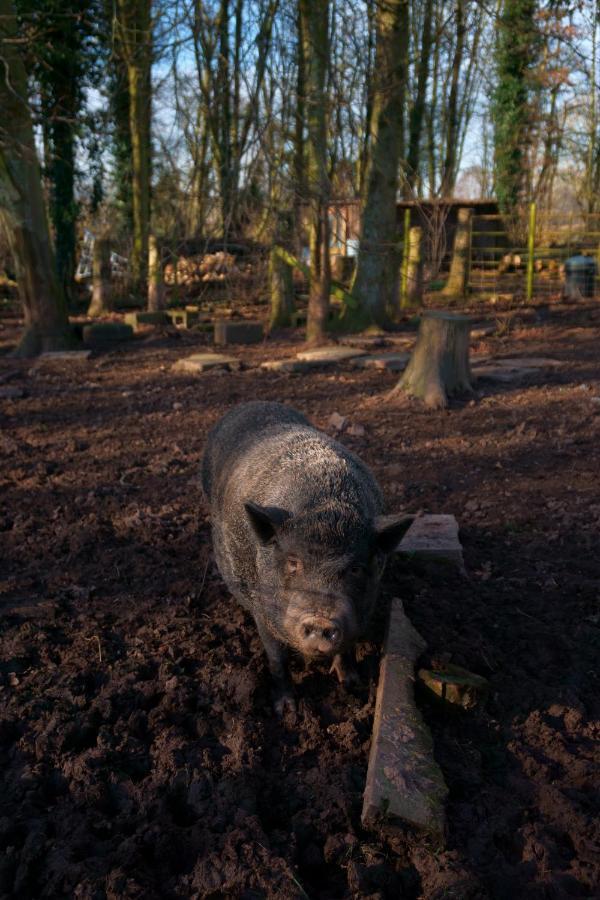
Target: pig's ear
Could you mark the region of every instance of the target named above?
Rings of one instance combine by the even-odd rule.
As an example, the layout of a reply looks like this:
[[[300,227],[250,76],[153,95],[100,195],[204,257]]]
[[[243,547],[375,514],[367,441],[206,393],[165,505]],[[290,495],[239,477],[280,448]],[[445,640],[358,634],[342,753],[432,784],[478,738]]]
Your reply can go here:
[[[285,521],[289,518],[291,514],[284,510],[277,507],[265,506],[261,506],[251,501],[246,501],[244,505],[253,529],[261,543],[266,544],[274,539],[278,530]]]
[[[375,534],[375,541],[377,549],[382,553],[389,554],[395,550],[406,532],[416,517],[413,515],[405,515],[403,516],[381,516],[376,518],[373,523]]]

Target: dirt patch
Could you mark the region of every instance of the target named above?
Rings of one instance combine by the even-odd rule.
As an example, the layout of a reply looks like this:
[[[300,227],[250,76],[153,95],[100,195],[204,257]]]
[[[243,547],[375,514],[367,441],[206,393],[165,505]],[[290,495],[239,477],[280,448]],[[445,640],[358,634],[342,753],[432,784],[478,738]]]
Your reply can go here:
[[[0,400],[0,507],[2,635],[0,658],[0,895],[7,897],[146,898],[185,897],[370,898],[561,898],[597,896],[600,871],[598,724],[600,461],[600,316],[570,312],[477,346],[482,353],[554,357],[567,363],[555,371],[533,372],[519,384],[495,386],[445,412],[427,412],[411,401],[392,407],[381,399],[398,377],[392,373],[345,368],[290,375],[259,370],[191,376],[171,372],[172,362],[206,342],[192,335],[147,334],[128,347],[76,367],[37,367],[0,359],[0,375],[24,393]],[[206,431],[234,403],[255,398],[289,401],[323,428],[334,411],[365,427],[364,434],[340,436],[376,470],[391,508],[455,513],[461,525],[469,581],[442,566],[417,569],[396,561],[388,570],[379,617],[358,650],[361,687],[348,694],[325,672],[294,667],[299,713],[297,726],[273,718],[264,656],[252,623],[227,594],[214,567],[197,473]],[[434,735],[436,754],[449,787],[448,840],[444,850],[411,833],[391,838],[363,831],[360,822],[385,602],[402,595],[410,618],[429,644],[428,663],[450,660],[490,679],[490,698],[482,711],[445,710],[420,695],[419,702]],[[292,354],[300,339],[293,337],[231,352],[252,363]]]

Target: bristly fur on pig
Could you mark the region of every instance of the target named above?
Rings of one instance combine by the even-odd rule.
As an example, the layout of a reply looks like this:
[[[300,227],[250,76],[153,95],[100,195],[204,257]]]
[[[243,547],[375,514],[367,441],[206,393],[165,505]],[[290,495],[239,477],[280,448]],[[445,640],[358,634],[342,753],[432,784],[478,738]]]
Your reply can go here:
[[[209,434],[202,465],[202,485],[210,506],[215,557],[220,571],[234,597],[255,617],[274,675],[281,675],[279,650],[286,645],[303,651],[297,636],[299,621],[306,616],[335,616],[343,618],[344,650],[354,642],[367,623],[376,598],[386,552],[376,542],[383,532],[376,529],[383,505],[380,489],[366,464],[339,443],[310,425],[303,415],[281,404],[268,402],[251,402],[234,408],[220,420]],[[267,509],[275,522],[272,540],[263,540],[251,513],[255,506]],[[302,580],[291,585],[283,567],[290,553],[303,560]]]

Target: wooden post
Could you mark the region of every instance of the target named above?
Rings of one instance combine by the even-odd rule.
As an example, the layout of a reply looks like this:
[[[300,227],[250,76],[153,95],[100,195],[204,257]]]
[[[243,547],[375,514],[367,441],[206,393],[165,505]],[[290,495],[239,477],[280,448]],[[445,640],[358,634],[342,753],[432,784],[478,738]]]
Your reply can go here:
[[[407,290],[406,293],[406,305],[416,306],[421,304],[423,292],[423,270],[422,247],[423,229],[419,226],[413,226],[409,232],[409,242],[408,259],[406,271]]]
[[[292,325],[292,317],[294,310],[294,296],[293,271],[290,265],[275,246],[270,252],[269,265],[270,299],[270,308],[269,329],[280,327],[286,327]]]
[[[443,292],[447,296],[457,297],[461,298],[466,296],[468,292],[470,261],[472,209],[463,207],[458,210],[457,222],[454,240],[453,252],[449,276]]]
[[[98,236],[94,239],[92,273],[92,297],[88,312],[88,316],[101,316],[113,310],[111,283],[111,255],[110,244],[106,236]]]
[[[407,207],[404,212],[403,229],[403,247],[401,271],[401,301],[400,303],[401,309],[407,305],[408,295],[408,269],[409,263],[410,239],[409,235],[410,227],[410,208]]]
[[[531,201],[529,214],[528,247],[527,277],[526,286],[526,297],[527,301],[531,301],[533,297],[534,281],[534,266],[535,244],[536,214],[536,203]]]
[[[472,391],[469,361],[469,338],[471,321],[468,317],[442,312],[429,312],[422,315],[416,345],[409,363],[399,382],[391,392],[389,397],[396,397],[405,392],[424,401],[426,405],[432,408],[443,408],[447,406],[449,397],[458,393]]]
[[[148,241],[148,290],[147,305],[148,311],[155,312],[162,310],[165,306],[165,290],[163,278],[162,257],[156,238],[155,234],[150,234]]]

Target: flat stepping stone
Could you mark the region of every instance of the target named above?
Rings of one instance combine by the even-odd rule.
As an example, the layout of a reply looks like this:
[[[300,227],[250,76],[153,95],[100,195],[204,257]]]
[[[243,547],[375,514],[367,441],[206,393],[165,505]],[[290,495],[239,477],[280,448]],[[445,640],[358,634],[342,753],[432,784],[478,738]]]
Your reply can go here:
[[[264,337],[264,332],[262,324],[256,321],[237,321],[217,320],[214,324],[214,341],[215,345],[220,346],[230,344],[252,344],[261,342]]]
[[[320,365],[313,362],[300,360],[293,358],[286,358],[288,359],[270,360],[261,363],[260,367],[264,370],[287,373],[303,373],[316,368]]]
[[[389,345],[390,341],[388,336],[386,334],[376,335],[360,335],[352,336],[340,339],[340,343],[346,346],[357,347],[366,350],[370,350],[375,349]]]
[[[443,514],[429,514],[416,518],[400,542],[396,552],[406,555],[427,559],[445,560],[455,564],[461,571],[465,572],[462,546],[459,539],[458,523],[454,515]]]
[[[198,374],[215,369],[220,369],[228,371],[239,370],[241,367],[241,362],[236,358],[214,353],[198,353],[176,361],[172,367],[174,371]]]
[[[330,347],[324,347],[312,350],[302,351],[295,356],[300,360],[312,362],[319,365],[327,365],[345,361],[366,355],[364,351],[358,348],[354,348],[345,346],[334,346]]]
[[[358,368],[370,368],[397,372],[405,369],[410,359],[411,354],[407,352],[400,352],[398,353],[392,353],[374,354],[356,358],[351,361],[352,366]]]
[[[471,373],[475,378],[501,382],[502,383],[507,383],[519,381],[523,378],[531,375],[535,370],[531,368],[513,368],[505,366],[495,365],[477,365],[471,367]]]
[[[520,368],[557,368],[565,365],[564,361],[549,358],[535,357],[527,357],[523,358],[494,359],[492,363],[503,367],[519,369]]]
[[[362,822],[365,827],[398,828],[406,823],[438,836],[444,835],[445,811],[444,806],[447,790],[441,771],[434,759],[432,737],[414,701],[415,663],[426,647],[425,642],[406,617],[401,600],[395,597],[392,602],[377,692],[373,732],[362,811]]]
[[[35,362],[38,366],[47,363],[81,363],[86,361],[92,356],[92,349],[85,350],[63,351],[55,351],[42,353]]]

